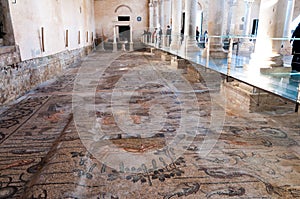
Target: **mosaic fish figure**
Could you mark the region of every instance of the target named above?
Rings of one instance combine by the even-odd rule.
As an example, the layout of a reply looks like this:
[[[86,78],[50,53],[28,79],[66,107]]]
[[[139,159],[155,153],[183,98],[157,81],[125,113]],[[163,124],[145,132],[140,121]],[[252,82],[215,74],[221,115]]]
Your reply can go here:
[[[186,196],[197,193],[200,187],[200,184],[195,182],[194,183],[186,182],[188,183],[183,183],[179,184],[175,190],[169,193],[165,193],[161,194],[159,192],[159,195],[164,196],[163,199],[170,199],[175,196],[179,197],[184,196]]]
[[[214,195],[226,195],[231,197],[234,196],[241,196],[245,194],[245,189],[243,187],[237,188],[232,187],[228,187],[228,188],[217,190],[211,192],[206,195],[207,198],[209,198]]]

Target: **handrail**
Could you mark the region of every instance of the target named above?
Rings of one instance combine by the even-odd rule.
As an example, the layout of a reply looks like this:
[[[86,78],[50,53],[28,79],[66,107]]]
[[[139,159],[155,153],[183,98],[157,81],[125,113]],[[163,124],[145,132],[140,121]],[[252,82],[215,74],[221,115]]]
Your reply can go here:
[[[276,67],[273,72],[262,73],[259,71],[265,71],[258,68],[258,74],[250,74],[251,67],[245,67],[252,58],[250,55],[254,52],[255,42],[258,36],[223,35],[218,36],[214,35],[206,35],[206,41],[205,39],[206,49],[205,47],[206,56],[201,55],[205,50],[199,48],[199,55],[202,61],[200,64],[209,69],[217,71],[223,74],[228,78],[233,78],[257,88],[284,98],[292,102],[296,103],[296,111],[300,103],[300,73],[291,73],[291,69],[287,67],[281,67],[284,72],[276,72]],[[224,50],[227,56],[225,59],[227,63],[226,69],[222,68],[222,66],[214,66],[214,58],[211,57],[210,52],[211,43],[213,38],[218,38],[222,40],[222,44],[227,39],[226,43],[229,47],[227,51]],[[162,45],[158,48],[177,55],[183,58],[190,59],[194,62],[197,63],[192,56],[187,52],[187,48],[183,48],[176,50],[170,50],[171,47],[162,42]],[[273,41],[287,41],[300,40],[300,38],[281,37],[283,38],[266,38]],[[190,36],[179,34],[171,34],[171,38],[174,39],[174,37],[181,38],[179,41],[181,45],[182,40],[187,38]],[[246,52],[243,46],[247,42],[254,47]],[[291,53],[283,56],[287,59],[286,64],[290,65],[289,57],[291,57]],[[237,49],[234,49],[234,39],[238,39]],[[166,38],[167,34],[161,34],[160,40]],[[157,47],[154,43],[148,42],[148,44]],[[264,79],[260,83],[258,78]],[[203,34],[198,37],[203,39]],[[246,40],[251,38],[252,42]],[[291,48],[290,45],[285,48]],[[252,81],[249,77],[253,77]],[[297,79],[292,79],[292,76]],[[192,38],[197,39],[193,36]]]

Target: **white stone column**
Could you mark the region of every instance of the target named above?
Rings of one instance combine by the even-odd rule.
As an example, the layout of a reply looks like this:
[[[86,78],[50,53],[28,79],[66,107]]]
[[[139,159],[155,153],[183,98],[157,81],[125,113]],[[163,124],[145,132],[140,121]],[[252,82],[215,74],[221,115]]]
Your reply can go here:
[[[158,27],[159,20],[158,15],[159,17],[158,6],[158,2],[157,0],[153,0],[153,24],[154,28]]]
[[[270,4],[271,1],[263,0],[261,2],[259,14],[259,20],[257,37],[255,46],[255,50],[251,57],[250,65],[254,67],[260,66],[260,68],[265,68],[277,66],[283,66],[282,56],[280,54],[281,45],[282,41],[277,39],[272,38],[281,38],[284,33],[284,28],[283,24],[285,23],[286,14],[285,14],[288,3],[287,2],[289,1],[285,0],[272,1],[274,3]]]
[[[290,32],[290,25],[292,21],[293,13],[294,12],[295,0],[288,0],[287,3],[287,7],[285,13],[286,13],[285,18],[283,34],[284,39],[285,38],[289,38],[291,33]],[[281,54],[284,55],[290,55],[291,45],[291,44],[288,39],[283,41],[282,40],[282,45]]]
[[[165,26],[170,25],[171,27],[171,19],[172,7],[171,0],[164,0],[164,20]],[[167,28],[165,27],[164,27],[165,29]]]
[[[232,34],[231,29],[232,20],[233,10],[234,3],[233,0],[229,0],[228,5],[228,9],[229,7],[227,14],[228,12],[227,20],[227,24],[226,33]]]
[[[156,22],[155,26],[156,28],[160,26],[160,16],[159,1],[157,0],[155,2],[155,20]]]
[[[196,35],[196,27],[197,7],[197,0],[185,0],[185,18],[184,37],[183,42],[181,46],[181,50],[186,52],[193,51],[198,51],[201,49],[197,46]]]
[[[160,17],[160,26],[163,31],[164,34],[165,26],[164,14],[165,16],[164,11],[164,0],[160,0],[159,3],[160,15],[159,13]]]
[[[171,25],[170,21],[171,17],[171,0],[164,0],[164,14],[163,18],[164,22],[163,33],[164,37],[163,35],[163,46],[165,46],[169,47],[170,43],[169,45],[169,39],[167,35],[166,34],[168,24],[170,27]]]
[[[244,28],[243,32],[244,36],[248,37],[250,34],[250,28],[251,16],[251,12],[252,6],[255,0],[244,0],[245,6],[244,23],[243,28]],[[243,38],[240,47],[241,50],[246,51],[252,51],[254,47],[254,43],[249,41],[249,39],[247,38]]]
[[[172,32],[171,39],[172,39],[170,47],[171,50],[179,50],[180,48],[180,41],[181,27],[182,9],[182,1],[180,0],[172,0]]]
[[[114,34],[113,39],[113,52],[116,52],[117,50],[117,42],[116,37],[117,39],[116,30],[116,25],[114,25],[113,30]]]
[[[151,33],[154,29],[154,10],[153,3],[152,0],[149,4],[149,30]]]
[[[131,23],[130,25],[130,38],[129,49],[130,47],[129,51],[133,51],[134,50],[133,47],[133,27]]]
[[[251,8],[254,1],[255,0],[244,0],[245,4],[245,10],[244,25],[244,35],[247,36],[249,35],[250,26],[251,16]]]
[[[209,1],[208,22],[208,35],[211,36],[218,36],[216,37],[209,38],[209,42],[210,44],[209,48],[208,48],[207,44],[203,52],[203,55],[205,58],[208,52],[207,51],[209,50],[209,55],[214,58],[223,58],[227,57],[227,53],[224,51],[222,42],[222,38],[219,37],[222,36],[223,32],[223,27],[224,13],[226,12],[224,9],[224,0],[211,0]]]

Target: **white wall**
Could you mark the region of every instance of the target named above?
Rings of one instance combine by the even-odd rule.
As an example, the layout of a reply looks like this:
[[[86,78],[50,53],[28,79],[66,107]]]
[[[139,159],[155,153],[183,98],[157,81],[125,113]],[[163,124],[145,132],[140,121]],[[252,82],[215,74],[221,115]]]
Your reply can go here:
[[[101,1],[95,1],[95,23],[97,35],[99,38],[103,33],[106,38],[113,39],[113,21],[118,21],[118,15],[125,15],[130,16],[130,19],[133,26],[133,40],[139,40],[144,30],[149,26],[148,11],[149,11],[148,4],[148,0],[130,0],[126,1],[122,0],[105,0]],[[136,20],[139,15],[143,20],[139,21]],[[115,11],[120,5],[125,5],[119,8],[116,13]],[[130,7],[132,12],[126,7],[125,6]]]
[[[21,59],[26,60],[38,57],[46,56],[67,50],[71,50],[90,45],[91,43],[91,38],[87,44],[85,40],[86,31],[89,31],[90,35],[95,32],[94,21],[94,0],[20,0],[13,4],[11,0],[9,2],[16,45],[18,45],[20,49]],[[44,27],[44,34],[45,52],[41,52],[41,28]],[[69,35],[69,46],[65,48],[65,30],[68,29]],[[81,44],[78,44],[78,31],[81,30]]]

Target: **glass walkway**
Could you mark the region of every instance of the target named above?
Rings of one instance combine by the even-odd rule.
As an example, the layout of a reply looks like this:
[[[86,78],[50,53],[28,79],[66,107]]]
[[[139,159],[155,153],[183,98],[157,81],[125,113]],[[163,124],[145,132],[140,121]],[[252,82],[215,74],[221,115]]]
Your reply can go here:
[[[245,83],[251,86],[261,89],[265,91],[279,96],[289,100],[296,103],[296,111],[300,102],[299,90],[300,80],[300,72],[292,72],[290,65],[292,56],[290,55],[283,56],[284,67],[279,67],[278,70],[267,70],[267,72],[261,72],[260,67],[253,67],[256,65],[249,65],[250,60],[251,50],[246,52],[241,50],[239,52],[239,47],[237,46],[230,51],[229,52],[231,55],[231,63],[229,58],[217,59],[202,55],[203,49],[199,48],[199,51],[191,52],[188,53],[181,50],[176,51],[170,50],[170,48],[166,46],[158,47],[158,45],[150,42],[144,42],[149,46],[154,47],[192,62],[195,63],[195,67],[206,67],[210,69],[220,73],[226,76],[237,80]],[[237,45],[241,45],[240,43]]]

